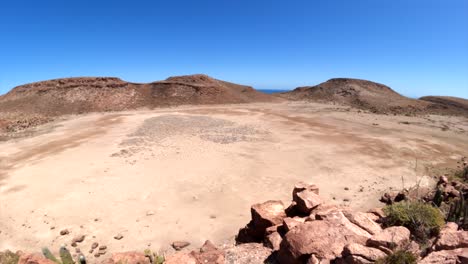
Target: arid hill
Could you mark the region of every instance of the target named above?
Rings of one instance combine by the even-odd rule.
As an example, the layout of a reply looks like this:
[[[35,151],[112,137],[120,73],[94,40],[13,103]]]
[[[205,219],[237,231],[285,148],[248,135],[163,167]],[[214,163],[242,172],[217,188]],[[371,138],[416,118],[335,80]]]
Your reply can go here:
[[[0,97],[0,129],[16,130],[46,122],[52,117],[70,114],[77,114],[91,112],[116,111],[188,104],[224,104],[279,101],[277,97],[258,92],[249,86],[245,86],[214,79],[205,75],[198,74],[185,76],[172,77],[162,81],[141,84],[126,82],[118,78],[106,77],[89,77],[56,79],[28,84],[16,87],[6,94]],[[13,127],[10,122],[14,122]]]
[[[16,87],[0,98],[0,112],[15,112],[44,114],[56,116],[66,114],[100,111],[115,111],[131,109],[142,107],[154,107],[187,104],[212,104],[243,103],[263,101],[275,101],[274,97],[258,92],[250,87],[217,80],[205,75],[191,75],[187,76],[172,77],[165,80],[145,84],[129,83],[117,78],[103,77],[70,78],[45,81],[28,84]]]
[[[420,100],[430,102],[434,104],[439,108],[444,109],[450,109],[455,112],[457,111],[461,113],[461,114],[465,113],[465,115],[468,111],[468,100],[466,99],[456,97],[442,96],[425,96],[418,99]]]
[[[314,86],[299,87],[289,92],[278,94],[278,96],[291,100],[298,100],[313,101],[342,104],[377,113],[406,114],[445,114],[468,115],[468,107],[465,99],[450,97],[424,97],[419,100],[406,97],[401,95],[385,85],[365,80],[345,78],[335,78]]]
[[[399,94],[387,86],[377,83],[365,80],[342,78],[335,78],[319,84],[315,86],[309,86],[296,88],[292,91],[280,94],[281,97],[293,100],[307,100],[323,102],[332,102],[368,110],[378,113],[407,113],[418,112],[425,108],[430,104],[427,102],[423,102],[405,97]]]

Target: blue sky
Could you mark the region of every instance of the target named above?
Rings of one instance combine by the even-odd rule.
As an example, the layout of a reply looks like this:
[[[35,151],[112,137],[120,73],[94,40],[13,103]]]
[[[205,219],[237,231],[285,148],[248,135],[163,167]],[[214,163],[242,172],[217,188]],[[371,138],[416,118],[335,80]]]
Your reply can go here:
[[[321,0],[285,1],[267,0],[263,1],[245,0],[152,1],[42,0],[6,0],[0,2],[0,95],[19,84],[54,78],[78,76],[116,76],[128,81],[139,82],[155,81],[174,75],[204,73],[217,78],[265,89],[289,89],[304,85],[313,85],[334,77],[349,77],[367,79],[386,84],[403,94],[414,97],[425,95],[450,95],[468,98],[468,0]]]

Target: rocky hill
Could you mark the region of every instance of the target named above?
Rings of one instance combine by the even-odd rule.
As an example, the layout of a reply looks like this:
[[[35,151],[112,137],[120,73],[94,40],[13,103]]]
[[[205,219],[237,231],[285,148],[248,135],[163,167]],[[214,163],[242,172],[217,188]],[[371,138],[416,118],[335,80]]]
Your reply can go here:
[[[126,82],[118,78],[106,77],[88,77],[57,79],[28,84],[16,87],[6,94],[0,97],[0,130],[19,130],[49,121],[53,117],[70,114],[77,114],[91,112],[116,111],[190,104],[228,104],[258,102],[266,102],[279,101],[277,97],[259,92],[249,86],[240,85],[215,79],[205,75],[198,74],[185,76],[171,77],[163,81],[158,81],[150,83],[134,83]]]
[[[306,100],[321,102],[331,102],[350,106],[370,111],[376,113],[407,114],[468,114],[468,110],[458,107],[453,103],[449,104],[447,101],[423,100],[412,99],[401,95],[385,85],[365,80],[345,78],[335,78],[319,84],[315,86],[298,87],[292,91],[278,94],[278,96],[291,100]]]
[[[418,99],[424,101],[431,102],[433,106],[434,107],[442,109],[448,109],[454,112],[458,112],[461,114],[466,114],[468,111],[468,100],[466,99],[456,97],[442,96],[425,96]]]
[[[43,114],[56,116],[57,115],[99,111],[115,111],[133,109],[144,107],[150,108],[164,106],[187,104],[211,104],[244,103],[263,101],[275,101],[274,97],[258,92],[250,87],[217,80],[205,75],[191,75],[187,76],[172,77],[162,81],[142,84],[126,82],[118,78],[102,77],[70,78],[45,81],[28,84],[16,87],[0,98],[0,112],[17,112]]]

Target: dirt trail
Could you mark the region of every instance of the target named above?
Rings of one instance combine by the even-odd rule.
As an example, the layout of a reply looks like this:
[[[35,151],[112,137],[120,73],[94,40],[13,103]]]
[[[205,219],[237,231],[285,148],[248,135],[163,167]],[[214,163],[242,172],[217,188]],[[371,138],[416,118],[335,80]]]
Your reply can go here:
[[[461,117],[427,116],[423,117],[387,116],[361,113],[342,107],[309,103],[288,103],[164,108],[155,110],[123,112],[118,114],[90,114],[67,119],[51,126],[47,133],[0,143],[0,249],[19,249],[35,251],[46,245],[56,250],[63,243],[69,244],[74,235],[83,234],[87,236],[80,246],[82,252],[87,252],[94,241],[107,246],[111,252],[150,248],[154,250],[167,250],[173,240],[187,240],[197,247],[207,238],[219,243],[230,239],[249,218],[249,205],[269,199],[279,199],[288,204],[291,186],[298,181],[314,183],[321,187],[321,195],[334,203],[362,209],[378,206],[377,198],[384,190],[408,187],[417,183],[428,186],[432,182],[428,169],[441,167],[454,164],[468,149],[468,120]],[[66,228],[72,232],[67,236],[60,236],[59,231]],[[121,240],[112,239],[118,232],[125,237]]]

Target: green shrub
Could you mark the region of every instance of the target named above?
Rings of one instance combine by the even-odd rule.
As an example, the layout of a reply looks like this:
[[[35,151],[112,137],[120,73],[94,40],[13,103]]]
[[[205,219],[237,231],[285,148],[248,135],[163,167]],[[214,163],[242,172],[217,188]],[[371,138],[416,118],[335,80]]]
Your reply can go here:
[[[17,264],[19,260],[19,256],[16,254],[8,250],[7,250],[3,252],[0,252],[0,263],[3,264]]]
[[[444,224],[445,223],[443,214],[441,213],[439,209],[425,203],[417,201],[405,201],[386,206],[384,209],[386,216],[384,224],[388,226],[404,226],[408,228],[415,239],[420,242],[425,242],[427,238],[433,235],[437,235]]]
[[[379,264],[416,264],[417,262],[417,257],[412,253],[408,251],[403,250],[399,250],[385,257],[386,258],[379,259],[374,263]]]

